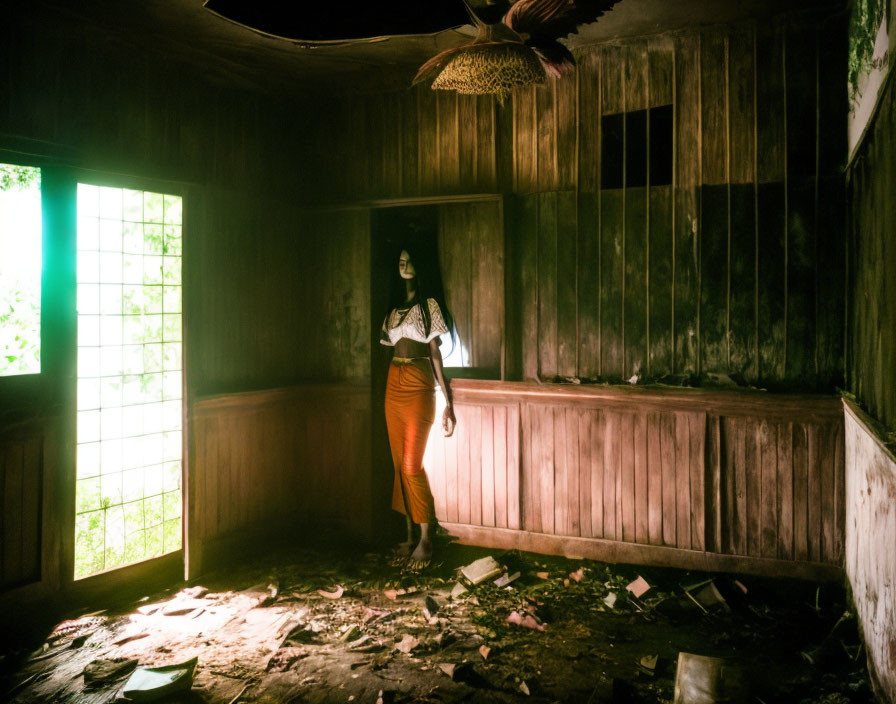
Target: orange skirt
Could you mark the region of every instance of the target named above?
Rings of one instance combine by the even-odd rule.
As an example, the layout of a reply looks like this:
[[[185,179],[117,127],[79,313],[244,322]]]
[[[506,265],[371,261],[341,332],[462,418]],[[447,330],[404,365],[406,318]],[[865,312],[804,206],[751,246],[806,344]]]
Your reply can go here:
[[[392,501],[392,509],[411,517],[412,522],[420,524],[431,522],[434,518],[434,501],[422,462],[429,434],[435,418],[435,384],[430,359],[425,358],[401,363],[392,361],[389,368],[385,396],[385,411],[388,433],[395,471]]]

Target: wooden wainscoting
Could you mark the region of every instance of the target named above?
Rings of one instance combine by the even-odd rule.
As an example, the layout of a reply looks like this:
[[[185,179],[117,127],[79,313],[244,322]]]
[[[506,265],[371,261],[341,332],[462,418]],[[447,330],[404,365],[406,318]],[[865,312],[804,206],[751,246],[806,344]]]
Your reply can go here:
[[[746,391],[667,390],[454,380],[453,384],[458,430],[450,440],[434,429],[424,462],[431,477],[438,518],[463,540],[498,547],[515,547],[626,562],[829,578],[842,577],[844,518],[844,457],[842,412],[837,397],[770,394]]]
[[[41,537],[44,478],[44,440],[43,423],[37,421],[18,425],[0,434],[0,506],[2,510],[0,521],[0,592],[38,581],[41,576]]]
[[[199,400],[193,405],[191,461],[188,476],[188,573],[201,572],[203,546],[247,535],[273,534],[295,525],[326,520],[328,525],[355,535],[369,536],[371,519],[370,390],[365,386],[333,383],[304,385],[263,391],[217,395]]]

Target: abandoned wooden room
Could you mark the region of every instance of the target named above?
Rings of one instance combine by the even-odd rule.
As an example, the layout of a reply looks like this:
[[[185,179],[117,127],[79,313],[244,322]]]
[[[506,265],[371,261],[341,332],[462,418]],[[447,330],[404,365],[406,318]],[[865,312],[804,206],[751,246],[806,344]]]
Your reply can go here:
[[[0,697],[9,702],[404,703],[408,702],[896,703],[896,117],[896,87],[890,76],[896,29],[894,0],[465,0],[376,2],[308,11],[286,3],[227,0],[36,0],[4,4],[0,33]]]

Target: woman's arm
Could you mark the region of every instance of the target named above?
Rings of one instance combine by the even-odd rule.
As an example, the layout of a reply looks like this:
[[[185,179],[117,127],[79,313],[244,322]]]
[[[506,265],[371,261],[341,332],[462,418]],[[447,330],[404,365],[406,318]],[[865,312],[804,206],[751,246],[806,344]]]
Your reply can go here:
[[[453,408],[453,404],[452,393],[449,385],[444,376],[441,352],[439,348],[438,338],[434,338],[429,342],[431,362],[436,379],[444,394],[446,403],[446,407],[443,413],[443,417],[442,424],[446,437],[450,437],[453,433],[456,425],[456,420]]]

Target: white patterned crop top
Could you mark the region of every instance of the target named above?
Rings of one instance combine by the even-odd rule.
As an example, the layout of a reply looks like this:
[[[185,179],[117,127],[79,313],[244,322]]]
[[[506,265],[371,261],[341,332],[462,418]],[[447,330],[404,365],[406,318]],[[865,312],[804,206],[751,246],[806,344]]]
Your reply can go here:
[[[384,320],[379,343],[389,346],[394,346],[400,339],[405,338],[419,342],[426,343],[439,336],[449,332],[446,325],[440,307],[434,298],[428,298],[427,302],[431,320],[429,336],[425,334],[424,322],[420,305],[416,303],[409,311],[402,311],[396,308],[391,311]]]

